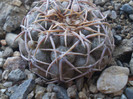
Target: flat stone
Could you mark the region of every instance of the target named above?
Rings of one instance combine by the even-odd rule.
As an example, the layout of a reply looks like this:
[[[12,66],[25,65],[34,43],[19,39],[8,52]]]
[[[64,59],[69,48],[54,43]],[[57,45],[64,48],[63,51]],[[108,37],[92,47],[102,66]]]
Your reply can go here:
[[[4,69],[7,69],[11,71],[12,70],[18,69],[18,68],[22,70],[24,70],[27,65],[27,62],[25,61],[20,57],[8,57],[3,66]]]
[[[8,77],[8,81],[9,80],[16,82],[20,80],[22,80],[26,78],[26,74],[22,71],[19,69],[15,69],[17,70],[13,70],[9,73]]]
[[[127,83],[128,79],[129,71],[129,69],[125,67],[116,66],[112,66],[108,68],[103,71],[99,78],[97,82],[97,89],[101,92],[105,94],[115,93],[118,92],[124,88]]]
[[[10,99],[26,99],[26,98],[31,91],[32,91],[35,86],[35,81],[31,79],[29,79],[23,82],[23,83],[19,85],[15,92],[11,95]]]

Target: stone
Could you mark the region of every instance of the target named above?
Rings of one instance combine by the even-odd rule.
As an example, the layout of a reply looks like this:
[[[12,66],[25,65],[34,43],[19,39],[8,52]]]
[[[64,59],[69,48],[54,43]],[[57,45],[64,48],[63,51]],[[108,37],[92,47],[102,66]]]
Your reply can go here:
[[[62,87],[58,86],[54,84],[49,84],[47,88],[48,93],[49,92],[54,91],[52,92],[56,92],[57,99],[70,99],[67,94],[67,91]]]
[[[94,99],[105,99],[105,95],[101,93],[96,94],[94,95]]]
[[[19,0],[14,0],[10,3],[12,4],[19,7],[20,5],[21,7],[22,2]]]
[[[6,89],[0,89],[0,93],[4,94],[6,91]]]
[[[27,62],[25,61],[20,57],[8,57],[3,66],[4,69],[7,69],[11,71],[12,70],[18,69],[18,68],[22,70],[24,70],[27,65]]]
[[[0,94],[0,99],[8,99],[9,97],[8,96],[4,94]]]
[[[34,91],[32,91],[29,95],[28,93],[27,99],[33,99],[34,95]],[[38,99],[40,98],[35,98]]]
[[[21,56],[19,51],[15,51],[13,54],[13,57],[20,57]]]
[[[33,89],[35,86],[35,81],[33,79],[29,79],[23,82],[23,83],[19,85],[15,92],[11,95],[10,99],[26,99],[28,95]]]
[[[18,86],[17,85],[13,85],[15,86],[12,86],[8,88],[8,92],[12,94],[17,90]]]
[[[76,85],[72,85],[74,86],[68,87],[67,92],[67,93],[69,97],[69,98],[73,98],[76,99],[77,89]]]
[[[132,87],[133,85],[133,81],[129,81],[129,83]]]
[[[26,69],[25,70],[25,74],[26,74],[28,79],[35,79],[36,77],[36,75],[32,73],[30,73],[32,72]]]
[[[125,89],[125,94],[127,97],[127,99],[133,99],[133,87],[129,87]]]
[[[2,78],[3,80],[7,80],[9,72],[9,70],[4,70],[4,72],[2,74]]]
[[[131,59],[129,63],[129,67],[132,75],[133,73],[133,52],[131,58]]]
[[[133,6],[133,1],[131,0],[130,0],[129,5]]]
[[[11,48],[18,48],[18,44],[20,40],[20,38],[18,38],[16,39],[17,36],[17,34],[14,34],[14,33],[8,33],[8,34],[7,33],[5,39],[6,40],[8,46],[10,46]],[[16,40],[15,39],[16,39]]]
[[[92,84],[90,84],[89,89],[91,93],[97,93],[98,91],[96,85]]]
[[[14,82],[6,82],[2,85],[5,87],[11,87],[13,83]]]
[[[52,92],[52,93],[47,92],[49,93],[45,93],[45,95],[40,99],[58,99],[60,98],[56,98],[56,93]],[[65,98],[61,98],[59,99],[63,99]]]
[[[114,8],[116,11],[120,9],[121,5],[121,3],[114,3]]]
[[[2,78],[2,70],[0,68],[0,81]]]
[[[3,53],[3,58],[5,58],[9,57],[13,55],[13,49],[9,47],[6,47]]]
[[[122,11],[123,11],[128,14],[133,14],[133,7],[128,4],[123,4],[125,5],[121,5],[123,6],[119,9]]]
[[[116,11],[112,10],[111,13],[110,18],[112,19],[116,19],[117,18],[117,14]]]
[[[122,94],[120,99],[127,99],[127,97],[123,94]]]
[[[0,67],[3,67],[4,61],[4,59],[2,58],[0,58]]]
[[[109,0],[96,0],[93,2],[97,5],[103,5]]]
[[[122,41],[122,37],[118,35],[114,35],[115,43],[115,45],[119,45]]]
[[[1,59],[3,55],[3,51],[0,51],[0,57]]]
[[[13,5],[10,3],[9,4],[9,0],[8,1],[6,0],[2,0],[0,3],[0,13],[1,11],[0,20],[0,28],[1,26],[0,31],[0,35],[4,35],[4,34],[3,30],[4,31],[10,32],[17,29],[20,25],[22,20],[26,13],[26,8],[23,6],[18,7]],[[15,1],[21,1],[19,0],[12,0],[12,2]],[[17,3],[17,5],[20,5],[20,3]]]
[[[79,99],[88,99],[85,93],[84,92],[80,92],[78,93]]]
[[[127,67],[113,66],[110,67],[104,70],[97,81],[97,89],[101,92],[105,94],[117,93],[118,92],[124,88],[127,83],[128,80],[129,70]]]
[[[82,78],[84,77],[80,78],[76,80],[76,84],[78,91],[81,91],[82,87],[83,89],[84,78]]]
[[[129,17],[133,22],[133,14],[130,14]]]
[[[120,45],[115,47],[115,49],[113,53],[113,56],[117,58],[120,56],[126,54],[124,53],[132,52],[133,46],[132,41],[133,43],[133,38],[129,39],[123,39]]]
[[[35,91],[35,95],[36,93],[35,98],[38,99],[42,99],[43,96],[46,90],[44,87],[37,85]]]
[[[26,74],[22,71],[19,69],[15,69],[17,70],[13,70],[9,73],[8,78],[8,80],[16,82],[22,80],[26,78]]]

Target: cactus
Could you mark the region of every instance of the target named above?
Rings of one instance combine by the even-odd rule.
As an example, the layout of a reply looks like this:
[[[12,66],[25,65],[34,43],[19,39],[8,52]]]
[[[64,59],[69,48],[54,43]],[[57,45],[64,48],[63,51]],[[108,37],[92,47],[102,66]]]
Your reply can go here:
[[[22,40],[19,46],[20,52],[23,59],[29,61],[29,66],[30,70],[46,80],[48,82],[56,82],[60,81],[66,83],[74,80],[84,76],[90,78],[93,72],[102,70],[110,61],[112,57],[112,52],[114,48],[114,42],[110,26],[106,21],[106,16],[103,15],[93,3],[88,0],[43,0],[38,2],[38,4],[27,14],[23,20],[21,26],[23,31],[17,37],[21,36]]]

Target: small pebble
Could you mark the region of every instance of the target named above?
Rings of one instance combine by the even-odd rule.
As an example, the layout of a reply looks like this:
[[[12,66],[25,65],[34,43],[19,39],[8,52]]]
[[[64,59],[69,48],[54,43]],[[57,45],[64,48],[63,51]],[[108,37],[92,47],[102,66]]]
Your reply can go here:
[[[12,86],[8,88],[8,92],[12,94],[13,93],[15,92],[18,87],[19,86],[15,85],[13,86]]]
[[[46,92],[42,98],[43,99],[59,99],[55,97],[57,97],[55,92],[50,93],[48,92],[47,94]],[[60,98],[63,99],[65,98]]]
[[[87,99],[87,97],[85,93],[84,92],[80,92],[78,93],[79,99]]]
[[[7,80],[9,72],[9,70],[4,70],[4,72],[2,74],[2,79]]]
[[[133,87],[129,87],[125,89],[125,94],[127,97],[127,99],[133,99]]]
[[[130,14],[129,17],[133,22],[133,14]]]
[[[5,62],[3,66],[4,69],[13,70],[18,69],[18,68],[22,70],[24,70],[27,65],[27,62],[22,59],[21,57],[8,57]]]
[[[0,58],[0,67],[3,67],[4,61],[4,59],[2,58]]]
[[[75,99],[76,97],[77,89],[76,85],[74,85],[72,86],[67,89],[67,93],[70,98],[74,98]]]
[[[111,18],[112,19],[116,19],[117,18],[117,14],[116,11],[112,10],[114,11],[111,11],[110,19]]]
[[[46,90],[47,89],[41,86],[37,85],[35,91],[35,95],[36,93],[35,98],[38,99],[42,99],[43,96]]]
[[[121,43],[122,39],[122,37],[118,35],[114,35],[115,43],[117,45],[119,45]]]
[[[13,83],[11,82],[6,82],[2,85],[6,87],[11,87]]]
[[[123,6],[119,9],[122,11],[123,11],[128,14],[133,14],[133,7],[128,4],[123,4],[125,5],[121,5]]]
[[[122,94],[120,99],[127,99],[127,97],[123,94]]]
[[[91,93],[97,93],[98,91],[96,85],[92,84],[90,84],[89,89]]]
[[[20,41],[20,38],[16,39],[17,36],[17,34],[14,34],[14,33],[9,33],[7,34],[5,39],[7,43],[8,46],[10,46],[11,48],[18,48],[18,42]],[[16,39],[16,40],[15,40]]]
[[[26,78],[26,74],[22,71],[19,69],[15,69],[17,70],[13,70],[9,73],[8,77],[8,81],[9,80],[16,82],[22,80]]]
[[[5,58],[9,57],[13,55],[13,49],[9,47],[6,47],[6,48],[3,53],[3,58]]]
[[[29,95],[28,93],[27,99],[33,99],[34,95],[34,91],[32,91]],[[40,98],[35,98],[38,99]]]
[[[13,0],[12,3],[14,5],[19,7],[20,5],[21,7],[22,2],[19,0]]]

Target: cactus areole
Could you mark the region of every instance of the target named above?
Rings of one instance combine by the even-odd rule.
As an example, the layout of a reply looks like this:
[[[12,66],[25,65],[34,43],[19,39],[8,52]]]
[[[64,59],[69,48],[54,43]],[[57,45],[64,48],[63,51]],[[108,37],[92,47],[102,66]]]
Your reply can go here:
[[[111,60],[112,52],[114,48],[114,42],[110,27],[110,25],[106,21],[106,17],[98,9],[95,5],[88,0],[43,0],[38,2],[36,6],[27,14],[23,20],[21,26],[23,31],[17,37],[21,36],[22,40],[19,45],[20,52],[23,59],[29,61],[29,68],[30,70],[46,80],[48,82],[57,82],[61,81],[66,83],[74,80],[84,76],[90,78],[93,72],[102,70]]]

